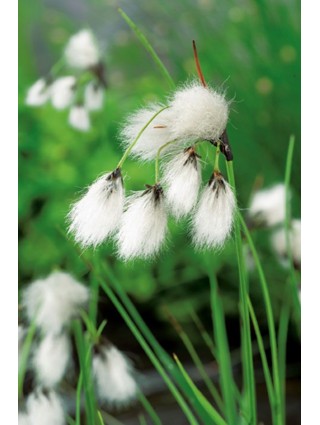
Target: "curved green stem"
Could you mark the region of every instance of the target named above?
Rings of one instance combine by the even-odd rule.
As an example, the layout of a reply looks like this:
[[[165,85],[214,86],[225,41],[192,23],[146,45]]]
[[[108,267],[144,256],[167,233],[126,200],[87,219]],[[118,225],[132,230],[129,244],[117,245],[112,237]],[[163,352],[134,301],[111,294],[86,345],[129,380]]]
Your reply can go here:
[[[129,146],[124,153],[117,166],[117,168],[121,168],[123,164],[132,150],[145,130],[156,117],[164,110],[169,108],[169,106],[166,106],[162,108],[150,118],[150,119],[139,132],[137,136],[134,140]]]
[[[215,156],[214,167],[214,171],[220,172],[219,164],[220,152],[220,143],[218,142],[217,144]]]
[[[176,140],[172,140],[174,141],[170,141],[164,144],[158,149],[155,160],[155,183],[158,183],[159,179],[159,165],[160,157],[162,150],[166,148],[168,146],[176,142]]]

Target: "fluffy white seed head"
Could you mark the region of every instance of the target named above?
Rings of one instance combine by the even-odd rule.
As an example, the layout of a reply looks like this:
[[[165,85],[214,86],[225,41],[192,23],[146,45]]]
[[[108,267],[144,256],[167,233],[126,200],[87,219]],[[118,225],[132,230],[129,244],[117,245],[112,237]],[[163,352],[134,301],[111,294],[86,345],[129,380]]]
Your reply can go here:
[[[151,122],[141,135],[131,152],[131,154],[144,160],[152,160],[156,155],[161,146],[173,140],[170,131],[172,115],[169,109],[165,109]],[[141,109],[128,117],[127,123],[121,132],[121,137],[124,147],[127,148],[136,138],[142,129],[156,113],[162,109],[164,105],[158,104],[153,104],[147,108]],[[167,150],[163,149],[162,154]]]
[[[291,221],[291,226],[289,232],[289,248],[291,251],[294,263],[299,267],[301,263],[301,220],[295,219]],[[273,248],[278,255],[279,255],[280,259],[288,259],[287,245],[286,240],[286,232],[284,227],[274,232],[271,239]]]
[[[68,217],[70,223],[69,230],[74,236],[76,241],[84,247],[92,246],[96,247],[100,244],[117,229],[122,215],[124,203],[124,191],[120,168],[114,171],[106,174],[99,178],[89,187],[84,195],[73,205]]]
[[[204,87],[197,82],[195,82],[175,92],[170,103],[170,109],[171,113],[174,118],[172,125],[171,132],[173,139],[185,140],[190,142],[190,140],[211,140],[216,139],[221,136],[226,127],[229,113],[229,106],[223,94],[221,94],[209,87]]]
[[[195,212],[192,223],[193,233],[193,240],[197,248],[220,248],[224,243],[230,234],[232,229],[236,202],[233,191],[228,183],[224,179],[220,173],[215,173],[212,179],[203,191]]]
[[[29,285],[24,291],[23,296],[23,303],[29,322],[35,320],[36,325],[41,329],[43,333],[53,333],[57,334],[61,332],[64,327],[68,325],[70,320],[78,313],[80,307],[85,306],[89,299],[89,292],[87,288],[75,280],[70,274],[63,272],[54,272],[46,278],[37,280]]]
[[[99,84],[95,82],[89,82],[86,87],[85,89],[84,96],[86,109],[90,111],[96,111],[102,109],[104,100],[104,88]]]
[[[28,396],[26,404],[27,412],[30,425],[66,425],[65,414],[62,403],[58,395],[53,391],[45,391],[37,390]]]
[[[72,67],[82,69],[86,69],[95,65],[99,62],[100,58],[100,54],[96,40],[92,32],[87,29],[83,29],[71,37],[68,42],[65,48],[64,52],[67,63]]]
[[[165,210],[163,190],[158,184],[150,187],[145,191],[141,191],[128,198],[127,207],[122,217],[120,227],[117,236],[118,252],[120,257],[126,260],[137,258],[137,257],[146,258],[150,257],[158,253],[165,240],[167,228],[167,215]]]
[[[40,106],[46,103],[48,100],[50,96],[50,91],[46,79],[42,78],[41,78],[32,85],[28,90],[26,98],[25,103],[30,106]]]
[[[18,425],[32,425],[29,420],[29,418],[26,412],[19,412],[18,417]]]
[[[100,348],[100,352],[93,357],[93,373],[96,384],[97,392],[100,400],[112,405],[123,405],[127,404],[135,398],[137,393],[137,385],[133,375],[133,367],[129,359],[114,346],[106,346]]]
[[[84,105],[78,104],[74,104],[71,108],[69,112],[68,123],[69,121],[70,126],[80,131],[85,132],[89,130],[90,128],[90,119],[88,111]]]
[[[71,346],[69,338],[66,333],[56,335],[52,334],[48,334],[44,337],[35,351],[32,361],[33,368],[35,372],[38,384],[47,388],[51,388],[57,385],[61,381],[65,374],[71,355]]]
[[[170,207],[172,213],[176,218],[180,218],[189,213],[196,203],[201,182],[201,170],[198,156],[193,147],[189,147],[182,152],[172,158],[169,162],[165,163],[163,170],[163,177],[162,181],[166,189],[166,199]]]
[[[254,194],[249,208],[249,216],[255,223],[259,224],[263,224],[268,226],[272,226],[283,222],[285,218],[285,205],[286,201],[285,196],[285,186],[282,184],[277,184],[270,188],[258,191]]]
[[[50,94],[52,105],[57,109],[61,110],[66,108],[70,106],[74,99],[75,95],[76,78],[73,76],[66,76],[59,78],[53,82],[50,88]]]

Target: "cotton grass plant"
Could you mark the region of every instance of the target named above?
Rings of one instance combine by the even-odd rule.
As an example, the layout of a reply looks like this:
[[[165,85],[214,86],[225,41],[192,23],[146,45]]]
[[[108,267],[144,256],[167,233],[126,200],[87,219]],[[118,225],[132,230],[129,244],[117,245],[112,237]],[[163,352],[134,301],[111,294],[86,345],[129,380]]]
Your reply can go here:
[[[291,231],[290,198],[289,188],[294,138],[290,139],[284,186],[280,190],[285,199],[284,208],[273,215],[281,218],[284,230],[281,248],[289,259],[290,277],[288,288],[292,305],[284,304],[278,331],[276,327],[267,280],[251,234],[237,204],[232,152],[226,129],[228,121],[230,103],[224,94],[207,85],[201,69],[194,42],[194,51],[199,80],[174,88],[173,80],[146,38],[125,13],[120,9],[121,14],[150,54],[167,80],[171,91],[165,104],[150,104],[129,116],[121,131],[124,153],[112,170],[105,172],[94,181],[72,205],[68,217],[68,231],[81,251],[81,258],[93,277],[90,291],[80,285],[75,292],[79,297],[69,297],[69,290],[59,298],[59,284],[51,287],[49,278],[44,292],[40,282],[35,282],[26,290],[24,304],[29,325],[28,331],[21,332],[24,340],[22,358],[19,374],[21,396],[23,380],[30,358],[38,385],[25,401],[18,423],[30,423],[34,411],[41,412],[49,402],[59,425],[68,418],[65,412],[62,418],[59,395],[56,390],[66,372],[70,357],[68,335],[73,335],[80,367],[76,388],[76,410],[70,423],[82,424],[81,412],[84,408],[85,424],[92,425],[104,422],[100,411],[102,402],[119,405],[131,402],[138,397],[154,424],[162,424],[161,419],[145,397],[139,392],[131,362],[103,336],[105,323],[97,324],[97,305],[99,290],[103,291],[114,305],[167,386],[189,424],[215,424],[219,425],[258,424],[257,403],[252,342],[255,334],[257,341],[267,389],[273,425],[285,425],[285,352],[289,316],[292,306],[299,325],[300,306],[297,302],[298,290],[294,268],[294,238]],[[171,217],[183,226],[200,258],[200,267],[210,284],[210,301],[214,336],[208,336],[219,371],[219,389],[215,388],[204,372],[201,361],[185,335],[183,339],[214,400],[215,404],[193,383],[180,359],[164,350],[126,293],[107,261],[98,260],[97,251],[102,243],[112,242],[120,262],[139,259],[152,261],[162,253],[168,238],[168,221]],[[225,315],[217,277],[217,256],[228,241],[233,244],[239,273],[239,306],[241,321],[242,387],[235,382],[225,320]],[[248,243],[259,277],[268,327],[271,358],[269,362],[256,315],[250,297],[249,280],[243,253],[243,238]],[[146,187],[130,195],[125,191],[126,175],[123,170],[129,156],[136,161],[154,161],[153,181],[146,182]],[[252,216],[271,225],[275,224],[263,202],[252,201]],[[80,68],[96,65],[83,63],[81,54],[70,59],[69,54],[76,39],[71,39],[65,53],[70,65]],[[46,361],[46,354],[49,350],[56,359],[57,367],[53,373]],[[211,166],[211,177],[203,183],[202,170],[206,166]],[[206,164],[200,153],[205,150],[213,159],[213,164]],[[42,96],[44,84],[42,80],[38,84]],[[99,104],[97,96],[94,102],[91,98],[91,106]],[[97,57],[90,51],[93,61],[97,64]],[[47,289],[52,295],[56,302],[47,296]],[[38,340],[37,331],[42,339]]]

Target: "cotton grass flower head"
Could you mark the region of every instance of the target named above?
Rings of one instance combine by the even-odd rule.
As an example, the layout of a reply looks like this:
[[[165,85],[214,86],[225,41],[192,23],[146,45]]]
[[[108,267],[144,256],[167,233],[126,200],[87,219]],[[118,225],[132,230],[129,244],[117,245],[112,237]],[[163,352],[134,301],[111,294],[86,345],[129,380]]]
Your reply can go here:
[[[151,122],[145,129],[134,146],[131,152],[133,156],[137,157],[143,160],[151,160],[155,158],[160,147],[173,140],[170,130],[171,123],[173,118],[170,110],[168,109],[160,110],[164,108],[164,106],[160,104],[150,104],[147,108],[143,108],[132,114],[128,118],[126,123],[121,132],[121,140],[125,148],[132,144],[142,129],[152,118],[157,112],[161,111]]]
[[[73,101],[75,96],[76,80],[75,76],[65,76],[57,79],[53,82],[50,88],[50,96],[53,107],[59,110],[65,109],[70,106]]]
[[[69,323],[72,318],[78,314],[80,308],[86,305],[89,299],[89,292],[87,288],[78,282],[68,273],[56,271],[52,273],[46,278],[37,280],[30,284],[23,292],[23,303],[29,322],[35,320],[35,324],[40,328],[43,333],[50,333],[59,334]]]
[[[19,412],[18,417],[18,425],[32,425],[26,412]]]
[[[57,335],[53,334],[46,334],[36,349],[32,361],[32,365],[35,372],[38,384],[44,387],[49,388],[55,387],[56,385],[60,383],[66,372],[71,355],[71,345],[69,337],[65,332]]]
[[[293,219],[289,230],[289,248],[291,252],[294,263],[296,267],[300,268],[301,262],[301,220]],[[288,253],[287,249],[286,232],[284,226],[282,228],[274,232],[271,239],[272,246],[276,253],[278,254],[283,265],[287,266]]]
[[[283,222],[285,218],[286,193],[284,184],[277,184],[267,189],[261,190],[256,192],[253,196],[249,209],[249,217],[255,224],[260,225],[272,226]]]
[[[65,414],[62,403],[57,393],[51,390],[50,391],[38,389],[36,391],[30,394],[28,398],[26,403],[27,413],[30,425],[66,425]]]
[[[28,90],[25,102],[28,106],[40,106],[44,104],[49,100],[50,96],[50,92],[49,85],[47,79],[43,78],[42,78],[38,80],[28,89]]]
[[[230,186],[219,172],[214,172],[213,176],[202,193],[192,220],[192,228],[193,240],[196,247],[200,249],[205,248],[221,248],[231,233],[233,222],[236,204],[235,196]]]
[[[98,397],[101,401],[114,406],[126,405],[129,403],[136,397],[138,388],[135,380],[133,367],[129,359],[114,346],[110,344],[99,346],[96,353],[93,357],[93,373],[96,385]]]
[[[174,156],[170,161],[166,162],[163,168],[163,177],[162,182],[166,189],[166,200],[173,215],[178,219],[184,216],[190,212],[196,203],[201,182],[201,169],[199,161],[199,157],[193,147],[189,147],[179,154]]]
[[[170,103],[171,114],[174,118],[171,129],[172,140],[176,139],[189,141],[194,140],[215,140],[219,138],[225,129],[227,124],[229,113],[229,104],[224,95],[207,86],[205,87],[196,81],[176,91],[173,96]]]
[[[69,112],[68,123],[69,121],[70,126],[78,130],[83,132],[87,132],[90,128],[90,119],[88,111],[84,105],[82,104],[76,104],[71,107],[71,108]]]
[[[137,258],[148,258],[153,256],[159,252],[165,240],[167,229],[167,216],[165,208],[163,189],[158,183],[153,186],[147,186],[146,191],[140,191],[130,197],[127,201],[126,209],[122,216],[119,230],[117,236],[117,243],[119,256],[125,260]]]
[[[95,247],[99,245],[109,236],[114,233],[118,226],[123,211],[124,201],[124,191],[121,170],[118,168],[112,172],[106,174],[99,178],[89,187],[84,195],[73,205],[67,219],[70,221],[69,232],[73,234],[75,239],[81,246],[86,247],[91,245]]]
[[[96,39],[93,34],[89,29],[83,29],[71,37],[68,42],[65,48],[64,55],[67,62],[69,66],[76,68],[83,69],[87,69],[91,67],[96,65],[100,60],[100,55],[99,50]]]
[[[102,85],[96,82],[90,81],[85,88],[84,97],[84,101],[86,109],[90,111],[97,111],[102,109],[104,100],[104,89]]]

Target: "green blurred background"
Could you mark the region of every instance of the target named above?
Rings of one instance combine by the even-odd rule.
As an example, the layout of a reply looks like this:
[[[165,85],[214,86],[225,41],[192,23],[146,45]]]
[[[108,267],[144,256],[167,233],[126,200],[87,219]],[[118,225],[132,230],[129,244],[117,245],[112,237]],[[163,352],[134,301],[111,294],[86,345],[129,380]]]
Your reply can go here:
[[[265,187],[283,180],[289,137],[292,133],[296,139],[292,175],[293,217],[300,218],[300,3],[296,0],[183,0],[179,1],[161,0],[111,1],[105,0],[34,0],[19,2],[19,254],[19,286],[23,285],[59,266],[85,281],[87,271],[72,241],[66,237],[65,217],[79,190],[91,183],[102,172],[113,169],[121,155],[118,139],[119,129],[128,114],[149,101],[162,101],[169,94],[167,84],[147,53],[116,10],[121,6],[146,35],[178,84],[196,76],[191,41],[196,40],[204,75],[211,86],[224,88],[228,98],[233,100],[228,132],[233,149],[239,205],[246,210],[254,184],[258,182]],[[196,310],[210,330],[209,290],[207,280],[199,264],[199,256],[190,244],[187,220],[178,224],[170,222],[171,236],[166,250],[153,262],[136,262],[127,266],[114,258],[112,243],[106,244],[94,254],[109,262],[124,286],[156,329],[156,334],[164,345],[180,351],[171,326],[166,322],[163,306],[168,307],[185,326],[191,338],[200,344],[196,330],[190,324],[189,309]],[[91,27],[103,48],[109,86],[104,109],[92,116],[92,130],[84,134],[70,128],[67,122],[67,112],[56,111],[50,105],[32,109],[23,104],[28,87],[57,62],[69,37],[85,26]],[[227,315],[231,346],[238,346],[238,277],[233,245],[230,241],[222,252],[212,255],[219,270],[219,280]],[[270,231],[264,230],[253,234],[267,274],[276,314],[283,296],[283,287],[287,273],[278,263],[269,246]],[[152,183],[154,166],[128,161],[125,168],[127,190],[143,188],[145,183]],[[251,274],[251,293],[260,319],[263,324],[262,301],[255,270]],[[137,349],[132,338],[123,342],[132,352]],[[124,327],[120,320],[118,326]]]

